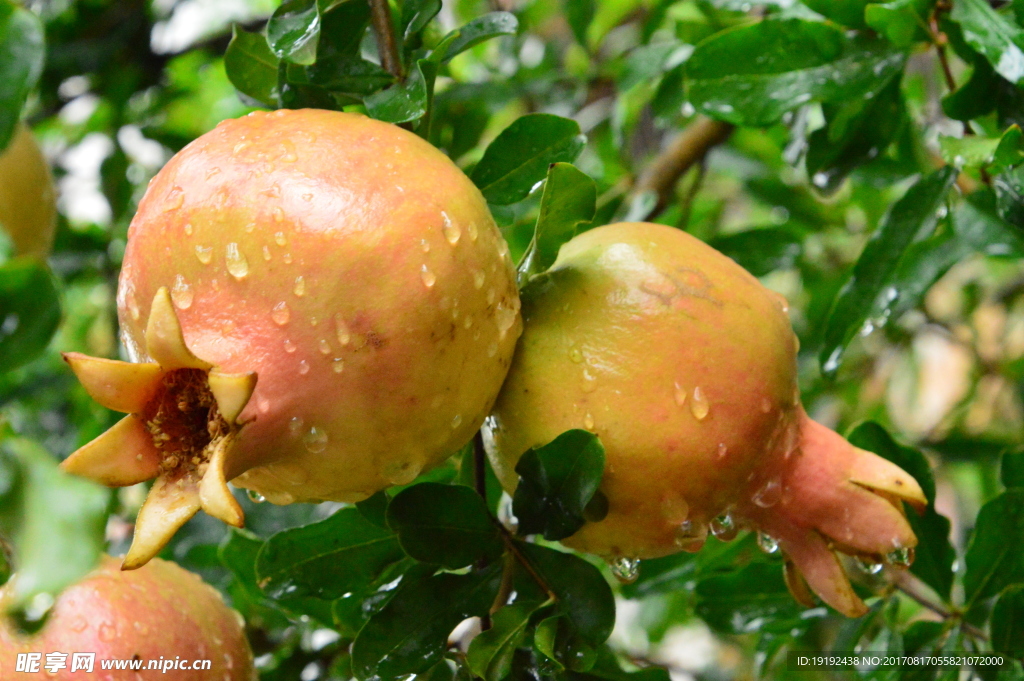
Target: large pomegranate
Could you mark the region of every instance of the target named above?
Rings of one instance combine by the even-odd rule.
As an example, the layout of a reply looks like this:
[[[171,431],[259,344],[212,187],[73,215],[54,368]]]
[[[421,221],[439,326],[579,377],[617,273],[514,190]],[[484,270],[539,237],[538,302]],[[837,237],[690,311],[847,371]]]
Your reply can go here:
[[[66,358],[89,392],[105,406],[132,414],[67,459],[64,468],[114,486],[158,478],[140,513],[125,568],[141,565],[199,508],[238,526],[243,514],[225,484],[229,479],[276,503],[316,500],[358,501],[386,486],[411,482],[421,470],[440,462],[472,437],[497,395],[520,331],[519,302],[509,252],[479,191],[447,157],[411,132],[358,115],[316,110],[283,110],[226,121],[179,152],[152,181],[132,223],[118,290],[118,308],[124,342],[135,364],[70,355]]]
[[[158,559],[136,572],[121,572],[118,561],[106,555],[97,570],[59,595],[42,630],[33,636],[21,636],[5,618],[0,624],[0,676],[5,679],[44,678],[60,681],[134,681],[156,677],[170,681],[254,681],[257,677],[240,615],[224,603],[219,592],[176,564]],[[32,668],[16,670],[18,654],[38,653],[36,674],[18,674]],[[75,653],[94,653],[91,670]],[[53,653],[64,653],[63,657],[48,658]],[[47,670],[48,661],[55,665]],[[137,661],[135,669],[127,668]],[[102,668],[108,662],[109,671]]]
[[[863,612],[864,604],[854,593],[833,550],[904,565],[916,541],[897,500],[924,504],[923,492],[911,476],[874,454],[855,448],[837,434],[809,419],[801,406],[796,380],[797,343],[788,320],[786,302],[731,260],[684,232],[663,225],[623,223],[590,230],[564,245],[552,270],[530,281],[522,292],[525,327],[507,381],[483,432],[492,463],[505,488],[511,492],[518,481],[514,468],[523,451],[549,442],[568,428],[585,428],[599,435],[607,451],[602,487],[610,506],[605,520],[587,524],[564,543],[575,548],[623,562],[701,548],[709,530],[727,539],[741,526],[761,530],[766,544],[780,546],[789,559],[787,580],[795,594],[808,602],[805,582],[828,603],[849,616]]]
[[[24,254],[44,257],[49,254],[53,241],[57,213],[56,206],[56,195],[49,167],[30,129],[19,122],[8,145],[0,153],[0,227],[12,241],[15,254]]]

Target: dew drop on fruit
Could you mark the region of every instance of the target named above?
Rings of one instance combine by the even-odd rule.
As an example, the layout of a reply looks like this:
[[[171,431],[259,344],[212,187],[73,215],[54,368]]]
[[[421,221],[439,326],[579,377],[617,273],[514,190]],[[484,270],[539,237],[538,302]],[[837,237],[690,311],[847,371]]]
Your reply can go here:
[[[284,219],[284,212],[283,208],[279,207],[275,207],[272,212],[274,221],[277,222],[282,222]]]
[[[515,324],[517,312],[515,308],[507,305],[503,302],[499,302],[496,308],[495,315],[499,333],[499,339],[503,340],[509,331]]]
[[[171,290],[171,296],[173,304],[179,309],[187,309],[192,305],[194,297],[194,293],[182,274],[177,274]]]
[[[318,346],[319,350],[323,355],[327,355],[331,353],[331,347],[326,339],[320,339]]]
[[[496,297],[496,293],[493,288],[489,288],[486,295],[487,304],[489,305],[493,304]]]
[[[660,510],[661,514],[667,523],[671,525],[677,525],[686,520],[689,514],[689,505],[683,496],[678,493],[669,493],[661,499]]]
[[[301,274],[295,278],[293,292],[296,296],[301,297],[305,295],[306,289],[306,283],[304,278]]]
[[[875,575],[881,572],[884,568],[884,564],[879,562],[871,561],[858,557],[854,559],[860,569],[867,574],[871,575]]]
[[[246,491],[248,497],[252,502],[257,503],[262,503],[265,501],[265,497],[257,491],[250,489]]]
[[[384,478],[392,485],[404,485],[410,483],[419,475],[420,467],[415,462],[409,461],[400,463],[396,462],[388,464],[382,472]]]
[[[737,535],[738,529],[734,520],[729,513],[725,513],[714,518],[710,523],[710,532],[717,538],[722,541],[732,541]]]
[[[281,247],[285,246],[287,242],[284,232],[279,231],[274,234],[274,239],[276,244]]]
[[[257,409],[261,414],[265,414],[269,412],[270,408],[270,404],[269,400],[261,396],[256,400]]]
[[[291,264],[293,260],[292,256],[290,253],[286,252],[282,257],[283,261],[287,264]]]
[[[699,421],[707,417],[709,410],[709,402],[702,389],[698,386],[693,389],[692,396],[692,400],[690,403],[690,409],[693,416]]]
[[[908,568],[913,563],[914,557],[914,549],[909,547],[898,547],[886,554],[885,561],[892,566],[900,568]]]
[[[421,239],[421,248],[424,253],[426,253],[430,252],[430,243],[425,239]]]
[[[592,374],[588,368],[584,368],[582,372],[582,389],[584,393],[591,393],[597,388],[597,377]]]
[[[728,452],[728,446],[724,443],[719,443],[717,447],[717,454],[720,460],[721,459],[727,456]]]
[[[212,260],[212,254],[213,248],[200,245],[196,245],[195,248],[196,257],[203,265],[209,264]]]
[[[498,347],[497,342],[491,342],[488,347],[487,351],[488,357],[492,358],[496,355]]]
[[[134,293],[134,289],[128,291],[126,298],[126,302],[129,313],[133,320],[138,320],[140,317],[140,310]]]
[[[585,429],[590,430],[594,429],[595,423],[594,419],[591,413],[587,412],[584,417],[583,421]]]
[[[473,321],[472,317],[467,315],[464,320],[463,322],[463,326],[466,330],[467,329],[471,328]]]
[[[184,190],[179,186],[175,185],[168,193],[166,197],[163,209],[163,212],[169,212],[177,210],[183,205],[184,199]]]
[[[625,584],[629,584],[635,582],[639,575],[639,567],[640,563],[639,559],[624,557],[620,557],[610,562],[610,569],[612,573],[619,582]]]
[[[186,223],[184,226],[184,231],[187,236],[191,236],[193,233],[193,227],[191,223]]]
[[[442,211],[441,214],[443,221],[442,230],[447,241],[453,246],[457,244],[461,237],[461,231],[458,226],[454,224],[446,212]]]
[[[436,277],[430,270],[425,263],[421,267],[420,277],[425,287],[429,289],[429,288],[433,287],[436,281]]]
[[[476,242],[478,235],[478,229],[476,223],[471,221],[467,227],[467,232],[471,241]]]
[[[281,301],[272,308],[271,315],[272,320],[278,325],[281,326],[286,325],[290,319],[290,309],[286,301]]]
[[[584,357],[581,350],[574,345],[570,347],[568,355],[571,361],[578,364],[584,362]]]
[[[311,202],[314,198],[314,194],[310,193],[305,193],[302,195],[302,199],[307,202]]]
[[[771,554],[775,553],[779,548],[777,540],[763,532],[757,532],[757,543],[759,548],[766,553]]]
[[[700,550],[706,541],[708,528],[703,522],[688,519],[679,524],[674,534],[673,540],[676,546],[685,551],[690,552],[695,552]]]
[[[475,289],[480,290],[485,282],[485,273],[481,270],[475,270],[473,273],[473,281]]]
[[[298,371],[300,375],[305,375],[309,373],[310,368],[309,363],[305,360],[300,360]]]
[[[249,272],[249,264],[244,254],[240,251],[237,243],[231,241],[226,248],[226,262],[227,268],[230,274],[237,279],[241,280],[247,276]]]
[[[296,345],[289,339],[285,339],[284,344],[285,351],[289,353],[289,354],[294,353],[297,349]]]
[[[751,500],[757,505],[762,508],[769,508],[775,505],[781,500],[782,494],[782,485],[780,479],[774,478],[769,480],[760,488],[755,493]]]
[[[452,429],[457,429],[462,423],[462,418],[461,414],[456,414],[451,421],[451,425]]]
[[[334,357],[332,364],[332,371],[337,374],[343,373],[344,368],[344,359],[339,357]]]
[[[677,405],[683,407],[687,399],[687,392],[678,382],[674,382],[674,399]]]
[[[334,316],[334,321],[336,330],[336,334],[338,341],[343,347],[348,345],[351,339],[351,334],[340,313],[336,313]]]
[[[326,430],[313,426],[309,430],[303,437],[303,443],[307,451],[314,453],[318,453],[322,452],[326,449],[328,442],[328,436]]]
[[[765,414],[770,413],[772,408],[772,404],[770,399],[766,397],[763,397],[760,403],[760,411]]]
[[[291,418],[288,425],[289,433],[293,436],[298,436],[302,430],[304,425],[304,420],[300,417],[296,416]]]
[[[264,245],[262,248],[262,253],[264,260],[270,262],[272,255],[268,246]]]

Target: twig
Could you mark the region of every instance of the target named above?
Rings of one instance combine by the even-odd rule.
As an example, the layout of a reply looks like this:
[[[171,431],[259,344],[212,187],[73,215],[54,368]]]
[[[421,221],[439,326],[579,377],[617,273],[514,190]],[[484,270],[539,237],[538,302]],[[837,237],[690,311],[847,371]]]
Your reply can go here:
[[[477,431],[473,440],[474,482],[476,491],[483,501],[485,506],[487,505],[486,474],[486,467],[485,454],[481,431]],[[486,631],[490,629],[492,624],[489,612],[481,617],[481,630]],[[487,560],[482,558],[477,565],[481,569],[487,566]],[[495,524],[500,526],[500,522]]]
[[[370,6],[372,22],[382,66],[388,72],[400,81],[404,80],[402,61],[394,32],[390,7],[387,0],[368,0]]]
[[[681,213],[677,223],[678,228],[685,231],[687,228],[691,219],[693,203],[703,183],[706,173],[706,161],[703,157],[697,165],[696,174],[687,190],[683,200]]]
[[[558,600],[557,596],[545,580],[535,569],[526,556],[522,553],[517,545],[514,537],[508,529],[499,522],[496,524],[504,542],[509,551],[513,556],[523,567],[531,577],[545,592],[548,597],[553,600]]]
[[[651,162],[638,179],[632,194],[637,196],[646,192],[654,192],[658,199],[653,209],[647,217],[652,217],[662,212],[672,200],[675,186],[679,180],[694,163],[700,162],[711,148],[725,141],[734,129],[734,125],[702,116],[698,116],[690,125],[676,136],[665,149]]]
[[[961,613],[951,611],[943,605],[935,602],[921,592],[919,580],[907,571],[895,569],[887,569],[887,576],[897,589],[925,608],[937,614],[945,620],[955,620],[959,621],[964,632],[978,640],[987,641],[988,637],[984,631],[972,624],[963,620]]]

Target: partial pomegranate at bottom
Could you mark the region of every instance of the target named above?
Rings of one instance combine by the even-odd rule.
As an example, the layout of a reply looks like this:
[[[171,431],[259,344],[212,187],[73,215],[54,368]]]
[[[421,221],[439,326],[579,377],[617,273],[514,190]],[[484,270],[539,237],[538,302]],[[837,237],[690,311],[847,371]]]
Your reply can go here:
[[[908,473],[874,454],[855,448],[833,431],[811,420],[802,408],[796,378],[797,343],[788,319],[786,302],[727,257],[678,229],[647,223],[623,223],[592,229],[565,244],[551,270],[531,280],[521,292],[524,329],[506,383],[484,428],[485,444],[501,483],[510,493],[518,482],[514,467],[525,450],[546,444],[568,429],[581,428],[597,433],[607,450],[602,489],[610,504],[606,519],[589,523],[563,543],[605,557],[628,575],[639,559],[701,549],[709,532],[728,540],[742,527],[760,531],[763,547],[785,553],[788,585],[799,601],[814,603],[808,588],[840,612],[856,617],[866,606],[853,591],[835,551],[907,567],[917,541],[902,511],[901,499],[919,507],[926,502],[920,487]]]
[[[121,571],[118,560],[105,555],[98,569],[63,592],[57,598],[42,629],[36,635],[22,637],[8,620],[0,621],[0,679],[45,678],[57,681],[136,681],[150,678],[171,681],[255,681],[257,677],[241,616],[224,603],[219,592],[192,573],[171,562],[155,559],[137,571]],[[42,653],[36,675],[15,673],[18,653]],[[91,669],[74,653],[95,653]],[[67,655],[48,658],[50,653]]]

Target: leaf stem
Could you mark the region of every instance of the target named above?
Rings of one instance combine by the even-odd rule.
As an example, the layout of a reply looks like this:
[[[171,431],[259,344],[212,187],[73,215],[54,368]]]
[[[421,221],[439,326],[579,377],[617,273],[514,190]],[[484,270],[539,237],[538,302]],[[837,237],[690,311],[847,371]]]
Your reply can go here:
[[[934,601],[922,592],[920,580],[907,571],[891,568],[887,570],[887,575],[892,584],[901,592],[922,606],[940,616],[945,620],[954,620],[959,621],[964,632],[978,640],[987,641],[988,637],[986,633],[976,626],[963,620],[962,613],[949,609],[943,605]]]
[[[399,81],[404,81],[404,76],[402,62],[394,32],[391,12],[388,0],[368,0],[370,6],[372,23],[377,42],[382,67],[391,74]]]

